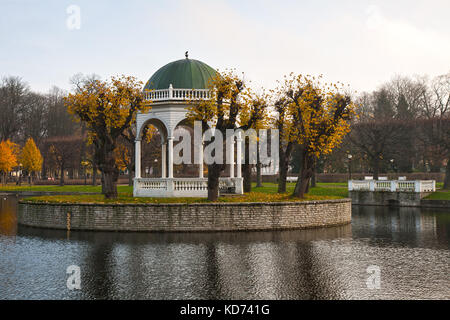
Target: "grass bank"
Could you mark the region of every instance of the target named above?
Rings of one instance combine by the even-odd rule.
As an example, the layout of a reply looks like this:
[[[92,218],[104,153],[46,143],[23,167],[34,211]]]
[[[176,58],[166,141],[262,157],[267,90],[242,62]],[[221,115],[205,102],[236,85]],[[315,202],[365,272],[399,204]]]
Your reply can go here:
[[[288,189],[286,194],[277,194],[277,185],[272,183],[265,183],[263,188],[253,188],[252,192],[242,195],[224,196],[219,198],[218,202],[275,202],[298,201],[310,201],[339,199],[346,198],[348,194],[346,187],[334,184],[320,184],[316,187],[311,189],[309,194],[303,199],[292,198],[291,194],[294,188],[294,184],[288,184]],[[82,195],[78,194],[68,195],[57,195],[33,197],[23,199],[28,201],[50,203],[94,203],[117,204],[124,204],[129,203],[140,204],[151,203],[155,204],[172,203],[204,203],[209,202],[204,198],[134,198],[132,195],[132,187],[124,186],[119,186],[119,197],[113,200],[105,199],[102,194]],[[60,187],[59,192],[75,192],[77,191],[69,191],[65,188],[70,186]],[[85,190],[77,192],[89,192]],[[40,191],[50,191],[48,190],[37,190]]]
[[[428,200],[449,200],[450,202],[450,190],[439,190],[431,194],[424,199]]]

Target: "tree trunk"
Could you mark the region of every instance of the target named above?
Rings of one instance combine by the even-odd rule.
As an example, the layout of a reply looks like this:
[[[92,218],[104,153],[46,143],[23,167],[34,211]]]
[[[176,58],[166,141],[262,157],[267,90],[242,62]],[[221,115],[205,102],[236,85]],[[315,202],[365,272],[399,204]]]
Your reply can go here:
[[[211,201],[217,201],[219,196],[219,180],[221,171],[219,165],[215,164],[211,164],[213,165],[208,165],[208,200]]]
[[[263,187],[262,181],[261,164],[262,163],[258,163],[256,167],[256,187],[260,188]]]
[[[317,180],[316,177],[316,169],[315,171],[314,169],[313,174],[311,178],[311,186],[312,188],[316,187]]]
[[[132,167],[131,165],[127,167],[129,174],[128,180],[128,184],[129,186],[133,186],[133,178],[134,176],[132,171]]]
[[[92,183],[93,186],[97,186],[97,166],[94,160],[93,167]]]
[[[279,142],[279,174],[278,189],[278,193],[286,193],[286,182],[287,174],[289,166],[289,162],[292,150],[294,145],[292,143],[288,143],[285,150],[284,150],[282,144],[283,146],[281,139]]]
[[[446,169],[444,181],[444,187],[442,187],[446,190],[450,189],[450,156],[446,166]]]
[[[310,155],[305,151],[303,151],[301,168],[295,188],[293,196],[303,199],[305,194],[309,192],[309,186],[311,178],[315,169],[314,161]]]
[[[279,174],[278,189],[278,193],[286,193],[286,180],[287,176],[288,166],[286,159],[286,156],[282,149],[281,151],[280,149],[279,158],[280,162],[279,167]]]
[[[102,187],[105,198],[110,199],[117,198],[118,194],[117,187],[117,183],[119,175],[119,170],[116,166],[113,150],[105,155],[105,162],[102,166]]]
[[[242,165],[243,172],[242,170],[243,176],[243,182],[244,192],[246,193],[251,192],[252,187],[251,184],[251,165],[249,164]]]
[[[251,171],[252,165],[248,162],[250,162],[249,147],[249,139],[245,139],[245,162],[242,166],[243,172],[243,184],[244,192],[246,193],[251,192],[251,187],[252,189],[251,182]]]
[[[59,185],[62,186],[64,186],[64,165],[61,165],[60,172],[60,181]]]
[[[374,173],[373,171],[374,180],[378,180],[379,176],[379,162],[380,162],[378,158],[376,158],[375,160],[374,158],[374,163],[373,167]]]
[[[262,182],[261,168],[260,155],[260,144],[259,139],[258,137],[257,146],[257,157],[256,174],[256,187],[261,188],[259,187],[263,187]]]
[[[105,190],[104,175],[102,171],[101,174],[101,190],[102,194],[105,194]]]
[[[135,163],[135,146],[132,142],[131,145],[131,156],[130,165],[128,166],[129,178],[129,186],[133,186],[133,179],[135,175],[134,169]]]

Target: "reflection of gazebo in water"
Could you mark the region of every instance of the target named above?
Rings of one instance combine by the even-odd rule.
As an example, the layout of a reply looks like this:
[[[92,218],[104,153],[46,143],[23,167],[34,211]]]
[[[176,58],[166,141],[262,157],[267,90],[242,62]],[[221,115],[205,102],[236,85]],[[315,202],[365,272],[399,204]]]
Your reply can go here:
[[[137,137],[135,147],[135,165],[136,169],[133,192],[135,197],[207,197],[207,180],[204,176],[203,159],[203,143],[199,141],[193,141],[197,146],[196,150],[201,163],[197,165],[198,169],[198,176],[189,178],[183,177],[174,177],[174,160],[173,153],[175,129],[179,126],[188,124],[186,120],[188,101],[205,99],[209,98],[208,82],[215,75],[216,71],[201,61],[189,59],[186,53],[186,59],[175,61],[164,66],[155,73],[146,84],[144,94],[147,100],[151,101],[152,109],[146,113],[137,113]],[[141,142],[144,129],[147,125],[152,125],[159,130],[161,141],[161,178],[141,178]],[[220,178],[219,190],[223,192],[241,194],[243,190],[243,181],[241,173],[241,138],[233,141],[229,148],[233,164],[229,166],[229,176]],[[234,142],[237,142],[236,155],[236,177],[234,170]]]

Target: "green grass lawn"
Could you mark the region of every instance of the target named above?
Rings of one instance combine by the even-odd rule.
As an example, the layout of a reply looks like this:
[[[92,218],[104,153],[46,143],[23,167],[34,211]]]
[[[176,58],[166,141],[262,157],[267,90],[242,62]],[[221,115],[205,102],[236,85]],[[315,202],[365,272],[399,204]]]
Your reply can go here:
[[[134,198],[132,195],[132,187],[126,186],[118,186],[119,198],[112,200],[106,200],[103,195],[99,194],[85,195],[75,194],[78,192],[85,192],[100,193],[101,187],[83,186],[66,186],[62,187],[54,186],[34,186],[30,188],[19,187],[7,190],[26,191],[43,191],[66,192],[73,192],[75,195],[58,195],[34,197],[24,199],[37,202],[78,203],[203,203],[208,202],[207,199],[201,198]],[[225,196],[220,198],[217,202],[272,202],[295,201],[305,201],[322,200],[341,199],[348,196],[348,192],[345,184],[320,184],[316,187],[311,189],[309,194],[306,195],[304,199],[299,199],[291,197],[295,184],[291,183],[287,185],[287,194],[277,194],[278,185],[273,183],[264,183],[264,187],[260,188],[253,187],[252,192],[239,196]]]
[[[171,198],[162,199],[148,198],[132,198],[133,187],[122,185],[118,186],[119,199],[111,201],[105,201],[101,194],[101,186],[79,185],[67,185],[62,187],[58,186],[36,185],[31,186],[27,185],[18,186],[14,185],[7,185],[5,186],[0,186],[0,191],[35,191],[58,192],[65,192],[74,193],[74,195],[66,196],[47,196],[40,200],[53,201],[106,202],[117,203],[122,203],[126,202],[139,203],[169,203],[178,202],[182,203],[201,202],[206,202],[206,199],[196,198],[179,198],[175,199]],[[256,188],[253,183],[252,193],[239,197],[222,197],[219,201],[224,202],[228,202],[232,201],[237,202],[282,201],[292,201],[290,194],[294,191],[295,183],[287,183],[287,194],[281,195],[277,194],[278,185],[275,183],[264,183],[262,188]],[[347,183],[318,183],[316,187],[311,189],[305,200],[336,199],[348,197]],[[450,190],[439,190],[425,198],[429,200],[450,200]],[[77,193],[93,193],[93,195],[77,195]],[[438,182],[437,187],[442,188],[443,184]],[[32,198],[37,201],[37,196]]]
[[[427,200],[450,200],[450,190],[438,190],[438,191],[430,195],[425,198]]]
[[[25,185],[20,186],[12,185],[0,186],[0,191],[31,191],[54,192],[61,192],[84,193],[101,193],[101,186],[81,185],[68,185],[64,186],[46,185],[31,185],[33,186]],[[118,186],[118,192],[120,193],[125,192],[132,193],[132,187],[126,186]]]

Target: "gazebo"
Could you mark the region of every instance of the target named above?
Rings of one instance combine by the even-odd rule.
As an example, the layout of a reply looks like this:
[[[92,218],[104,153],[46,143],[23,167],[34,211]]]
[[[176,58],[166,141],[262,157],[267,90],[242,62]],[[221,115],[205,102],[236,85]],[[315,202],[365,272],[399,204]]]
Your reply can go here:
[[[196,177],[174,177],[174,156],[173,152],[174,142],[174,130],[181,124],[186,124],[187,108],[190,102],[209,98],[208,81],[217,74],[215,70],[203,62],[189,58],[186,52],[186,58],[169,63],[155,72],[145,85],[143,94],[152,107],[148,113],[137,113],[136,126],[135,157],[135,173],[133,193],[135,197],[207,197],[207,180],[204,176],[203,155],[203,141],[194,141],[197,145],[198,159],[201,159]],[[141,173],[141,145],[143,130],[148,125],[152,125],[159,130],[161,138],[161,178],[142,178]],[[241,153],[242,147],[242,140],[239,135],[230,142],[227,149],[230,153],[229,172],[228,177],[221,177],[219,186],[220,192],[243,194],[243,180],[241,170],[242,157]],[[236,158],[233,150],[236,143]]]

